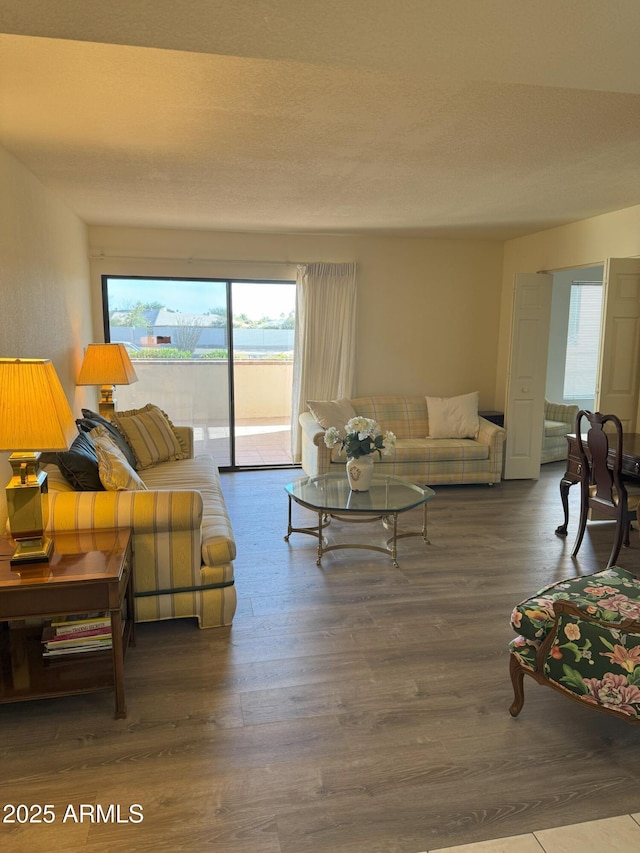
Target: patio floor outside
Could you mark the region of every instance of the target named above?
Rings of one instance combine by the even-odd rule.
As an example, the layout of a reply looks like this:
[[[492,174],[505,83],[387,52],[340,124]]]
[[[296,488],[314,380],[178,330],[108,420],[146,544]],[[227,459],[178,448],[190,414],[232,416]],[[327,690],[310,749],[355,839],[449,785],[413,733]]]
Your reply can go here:
[[[291,431],[289,422],[284,423],[282,418],[263,418],[251,420],[242,420],[236,423],[236,465],[241,466],[254,467],[259,466],[292,465],[291,444]],[[229,464],[229,427],[207,427],[195,426],[194,431],[194,443],[195,453],[212,453],[217,463],[221,468]]]

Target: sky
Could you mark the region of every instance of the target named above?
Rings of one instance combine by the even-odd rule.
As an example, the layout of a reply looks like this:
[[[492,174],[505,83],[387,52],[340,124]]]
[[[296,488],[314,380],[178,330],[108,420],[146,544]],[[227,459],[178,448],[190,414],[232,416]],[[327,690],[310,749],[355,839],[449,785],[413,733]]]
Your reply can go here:
[[[137,302],[147,303],[158,302],[169,308],[186,313],[204,313],[213,308],[226,306],[226,283],[217,281],[151,280],[108,278],[109,310],[133,308]],[[259,319],[263,317],[276,318],[293,310],[295,302],[295,284],[275,284],[271,282],[234,282],[232,288],[233,314],[245,314],[251,319]]]

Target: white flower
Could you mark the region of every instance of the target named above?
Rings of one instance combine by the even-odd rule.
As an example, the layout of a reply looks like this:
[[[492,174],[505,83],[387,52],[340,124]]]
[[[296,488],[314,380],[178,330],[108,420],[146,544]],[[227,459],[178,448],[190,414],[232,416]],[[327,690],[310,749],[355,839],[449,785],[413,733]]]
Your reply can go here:
[[[384,434],[384,446],[382,452],[382,456],[391,456],[395,449],[396,437],[394,433],[390,431],[386,431]]]
[[[378,424],[375,420],[359,416],[356,416],[348,421],[345,427],[346,433],[357,433],[360,440],[362,440],[368,436],[373,438],[377,435],[381,434],[380,428]]]
[[[341,441],[341,438],[338,429],[335,427],[329,427],[326,431],[324,435],[324,442],[327,447],[332,447],[336,444]]]
[[[383,434],[379,424],[373,419],[357,416],[350,419],[344,428],[344,437],[336,427],[331,427],[326,430],[324,437],[324,442],[327,447],[334,447],[337,443],[341,445],[339,453],[346,450],[348,456],[356,458],[375,452],[387,456],[392,454],[395,447],[396,437],[392,432],[387,431]]]

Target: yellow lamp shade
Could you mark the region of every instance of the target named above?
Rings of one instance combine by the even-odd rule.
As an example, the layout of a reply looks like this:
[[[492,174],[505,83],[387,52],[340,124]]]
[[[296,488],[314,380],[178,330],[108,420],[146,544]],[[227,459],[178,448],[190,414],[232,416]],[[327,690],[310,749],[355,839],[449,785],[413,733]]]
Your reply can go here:
[[[99,403],[99,413],[110,419],[115,411],[114,385],[130,384],[138,380],[124,343],[110,343],[108,344],[89,344],[86,350],[83,362],[77,382],[78,385],[101,385],[101,397]]]
[[[128,385],[138,380],[125,346],[121,343],[110,343],[108,344],[89,344],[86,349],[82,366],[77,381],[77,385]]]
[[[52,362],[47,359],[0,358],[0,451],[26,450],[53,451],[67,450],[78,433],[76,423]]]
[[[7,507],[10,533],[16,542],[16,549],[10,562],[13,566],[49,560],[52,550],[52,541],[44,533],[47,522],[47,474],[39,469],[40,451],[66,451],[78,433],[77,426],[54,367],[49,359],[1,358],[0,363],[0,451],[13,451],[9,459],[14,474],[6,489]]]

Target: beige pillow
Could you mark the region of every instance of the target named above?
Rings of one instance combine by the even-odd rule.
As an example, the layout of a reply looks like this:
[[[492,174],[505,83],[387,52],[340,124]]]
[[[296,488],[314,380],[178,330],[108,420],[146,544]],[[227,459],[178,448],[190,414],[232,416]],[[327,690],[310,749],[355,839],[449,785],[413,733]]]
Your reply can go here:
[[[356,413],[353,408],[350,402],[346,397],[341,399],[332,401],[307,401],[307,405],[313,417],[325,430],[333,426],[343,431],[346,424],[351,418],[356,417]]]
[[[91,430],[89,434],[93,442],[98,458],[98,469],[100,480],[105,489],[110,491],[131,490],[147,490],[147,487],[136,472],[131,466],[122,452],[104,426],[99,425]]]
[[[426,397],[429,426],[429,437],[436,438],[451,438],[455,439],[470,438],[477,438],[479,430],[479,420],[478,413],[479,395],[477,391],[467,394],[454,397]]]
[[[172,423],[164,412],[153,404],[148,404],[141,409],[115,412],[112,416],[112,420],[124,435],[136,458],[138,470],[150,467],[160,462],[187,458],[187,453]]]

